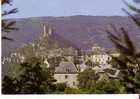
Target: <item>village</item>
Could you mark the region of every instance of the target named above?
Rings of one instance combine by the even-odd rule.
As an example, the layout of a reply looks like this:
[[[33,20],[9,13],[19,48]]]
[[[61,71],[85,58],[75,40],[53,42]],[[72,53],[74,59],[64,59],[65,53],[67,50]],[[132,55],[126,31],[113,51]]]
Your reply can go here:
[[[78,84],[77,77],[78,74],[88,68],[94,69],[96,73],[100,74],[99,80],[106,79],[105,76],[106,75],[109,77],[117,77],[119,73],[119,70],[115,69],[111,64],[112,56],[115,57],[119,57],[119,53],[115,50],[109,50],[102,48],[96,44],[94,44],[94,45],[91,49],[87,50],[76,49],[72,47],[64,48],[56,48],[45,50],[45,52],[40,50],[44,48],[42,47],[38,46],[39,50],[38,52],[37,50],[37,46],[35,49],[35,44],[31,43],[30,45],[31,45],[33,49],[31,50],[37,57],[39,56],[43,58],[43,64],[45,64],[46,68],[54,68],[54,77],[57,81],[57,83],[66,83],[67,85],[67,86],[76,88]],[[29,56],[25,56],[25,53],[17,52],[18,53],[13,53],[9,56],[11,57],[3,58],[3,59],[2,63],[4,64],[9,62],[14,63],[20,63],[24,62],[27,57],[31,56],[30,53]],[[46,36],[49,37],[48,34],[51,34],[51,30],[48,30],[48,33],[45,26],[44,27],[43,38],[40,38],[41,40],[46,39]]]
[[[4,95],[35,95],[35,97],[45,95],[49,98],[49,94],[53,94],[58,99],[57,94],[70,94],[70,96],[74,96],[76,94],[81,97],[84,93],[91,96],[95,94],[95,96],[99,94],[103,99],[105,94],[111,94],[111,98],[115,98],[113,94],[140,94],[140,4],[140,0],[105,0],[41,0],[38,2],[34,0],[1,0],[1,7],[2,5],[1,14],[1,63],[1,94]],[[140,99],[139,95],[136,97]],[[128,96],[127,99],[132,97]]]

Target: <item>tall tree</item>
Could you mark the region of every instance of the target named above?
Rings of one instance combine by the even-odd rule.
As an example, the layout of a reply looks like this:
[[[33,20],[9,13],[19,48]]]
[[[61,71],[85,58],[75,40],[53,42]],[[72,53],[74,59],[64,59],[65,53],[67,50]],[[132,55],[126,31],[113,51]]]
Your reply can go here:
[[[118,65],[115,67],[118,68],[120,71],[120,75],[122,76],[119,76],[120,81],[124,83],[122,84],[125,86],[127,93],[140,93],[140,52],[135,46],[133,42],[129,36],[127,31],[123,28],[122,28],[119,30],[117,30],[113,25],[114,32],[115,30],[116,35],[112,33],[109,30],[108,32],[110,40],[114,43],[115,46],[118,50],[120,54],[120,56],[118,57],[113,57],[113,58]],[[135,23],[140,30],[140,17],[138,17],[140,13],[140,9],[137,8],[133,6],[128,4],[128,3],[124,1],[124,2],[129,8],[137,13],[138,14],[133,15],[128,12],[127,10],[123,9]]]
[[[23,63],[21,65],[22,69],[22,73],[21,73],[16,77],[14,78],[9,76],[5,76],[3,80],[2,91],[3,94],[38,94],[51,93],[55,91],[56,87],[54,83],[56,81],[53,77],[53,73],[48,69],[50,68],[45,69],[41,64],[42,63],[40,59],[35,57],[34,57],[30,59],[29,59]],[[6,89],[8,88],[9,90]]]

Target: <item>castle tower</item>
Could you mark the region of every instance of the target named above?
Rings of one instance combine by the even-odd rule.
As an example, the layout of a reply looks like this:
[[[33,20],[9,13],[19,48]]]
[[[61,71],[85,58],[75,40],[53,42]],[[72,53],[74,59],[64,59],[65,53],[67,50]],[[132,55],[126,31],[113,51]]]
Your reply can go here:
[[[52,36],[53,29],[48,26],[47,28],[45,24],[43,24],[43,29],[42,38],[46,38],[47,37],[48,38],[51,34]]]
[[[47,30],[45,25],[43,23],[43,38],[47,36]]]
[[[44,23],[43,25],[43,32],[41,34],[40,39],[41,43],[40,41],[41,45],[45,46],[43,45],[47,46],[48,45],[48,41],[50,34],[51,36],[53,31],[51,27],[50,29],[50,27],[45,25]]]
[[[48,35],[52,35],[52,31],[53,32],[52,28],[48,28]]]

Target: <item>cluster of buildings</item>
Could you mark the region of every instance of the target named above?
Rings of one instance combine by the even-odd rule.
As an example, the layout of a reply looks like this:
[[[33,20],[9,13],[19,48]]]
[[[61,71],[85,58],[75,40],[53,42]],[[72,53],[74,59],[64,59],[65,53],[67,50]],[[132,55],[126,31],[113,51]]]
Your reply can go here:
[[[111,72],[107,72],[107,75],[110,77],[117,77],[118,73],[119,75],[119,70],[116,69],[112,67],[111,63],[110,65],[111,58],[112,60],[111,55],[118,57],[120,55],[116,52],[110,53],[110,54],[106,52],[100,47],[95,47],[95,45],[92,49],[90,54],[86,54],[86,52],[82,52],[81,50],[81,54],[76,53],[77,50],[75,51],[71,49],[71,51],[66,51],[70,54],[63,54],[63,53],[58,57],[62,57],[62,59],[58,65],[55,69],[54,77],[57,81],[57,83],[67,83],[68,86],[73,87],[77,87],[78,82],[77,79],[77,74],[78,76],[79,72],[83,72],[85,69],[90,68],[96,71],[94,72],[97,73],[101,73],[101,75],[99,79],[102,79],[103,77],[102,73],[103,74],[108,70],[113,71],[113,73]],[[51,50],[53,54],[52,56],[50,52],[50,56],[52,57],[54,57],[57,55],[54,55],[53,50]],[[76,54],[72,54],[73,52]],[[70,49],[69,47],[68,49]],[[50,58],[49,56],[48,58]],[[71,55],[70,53],[71,52]]]

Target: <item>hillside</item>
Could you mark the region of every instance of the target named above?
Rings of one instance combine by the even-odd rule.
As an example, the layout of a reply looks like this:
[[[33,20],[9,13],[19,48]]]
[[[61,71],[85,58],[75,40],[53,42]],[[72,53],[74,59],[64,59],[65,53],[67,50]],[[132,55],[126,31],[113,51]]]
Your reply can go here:
[[[55,31],[50,39],[51,39],[50,45],[53,45],[57,40],[61,46],[61,47],[74,46],[79,48],[86,49],[90,48],[92,45],[96,43],[101,46],[107,48],[111,48],[113,47],[112,43],[108,40],[107,34],[105,31],[108,29],[110,29],[110,24],[114,24],[117,28],[124,27],[128,32],[129,30],[129,35],[131,36],[133,41],[140,46],[140,31],[135,25],[132,20],[127,17],[115,16],[108,17],[102,16],[69,16],[65,17],[38,17],[34,18],[18,19],[8,19],[11,20],[16,20],[17,22],[17,26],[19,29],[18,31],[14,31],[8,34],[9,37],[14,38],[15,42],[14,40],[13,42],[4,40],[2,42],[2,56],[6,56],[17,48],[21,47],[24,43],[27,43],[32,42],[40,38],[41,33],[43,30],[42,24],[44,24],[47,26],[49,26],[55,29]]]

